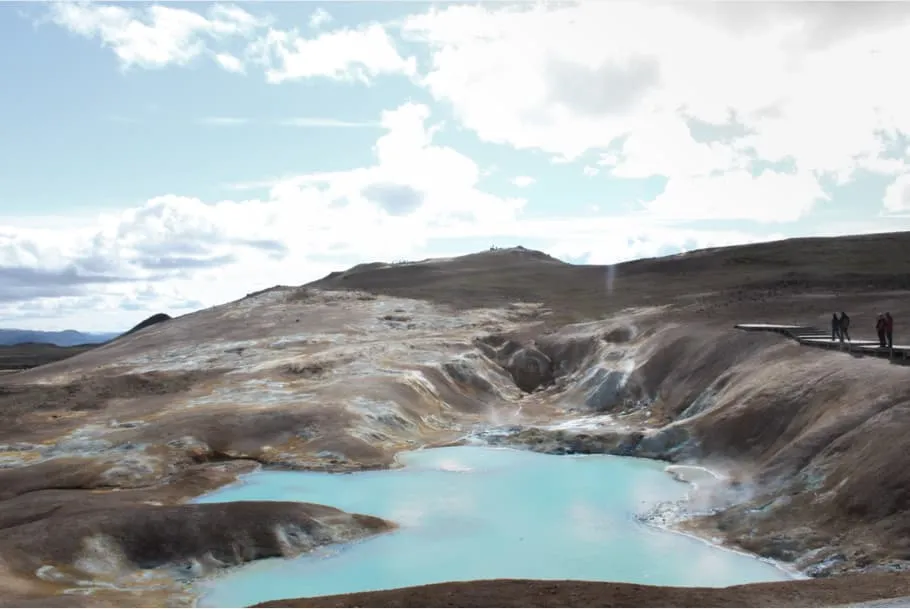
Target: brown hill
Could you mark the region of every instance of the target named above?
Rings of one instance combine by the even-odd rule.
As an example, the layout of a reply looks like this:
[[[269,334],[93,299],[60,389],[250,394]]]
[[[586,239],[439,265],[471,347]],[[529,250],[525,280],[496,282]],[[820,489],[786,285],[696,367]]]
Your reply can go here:
[[[542,302],[554,310],[553,323],[599,318],[627,307],[672,304],[695,316],[719,314],[731,319],[758,313],[779,313],[789,309],[789,298],[809,293],[844,299],[844,306],[864,306],[868,296],[876,303],[880,292],[897,292],[910,289],[910,232],[828,238],[800,238],[764,243],[700,250],[680,255],[631,261],[611,266],[566,264],[539,252],[517,248],[497,250],[449,259],[390,265],[375,264],[357,266],[345,272],[334,274],[307,285],[324,289],[360,289],[393,296],[424,299],[460,308],[494,306],[517,301]],[[818,306],[792,312],[816,316]]]

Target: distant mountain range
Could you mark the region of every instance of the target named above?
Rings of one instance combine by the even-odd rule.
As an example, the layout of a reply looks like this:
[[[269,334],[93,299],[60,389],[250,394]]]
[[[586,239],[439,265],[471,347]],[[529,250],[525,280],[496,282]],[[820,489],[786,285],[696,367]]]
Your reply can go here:
[[[101,343],[121,335],[117,332],[102,333],[80,332],[75,330],[53,331],[44,331],[0,328],[0,345],[13,345],[25,343],[44,343],[65,347],[84,344],[94,344]]]

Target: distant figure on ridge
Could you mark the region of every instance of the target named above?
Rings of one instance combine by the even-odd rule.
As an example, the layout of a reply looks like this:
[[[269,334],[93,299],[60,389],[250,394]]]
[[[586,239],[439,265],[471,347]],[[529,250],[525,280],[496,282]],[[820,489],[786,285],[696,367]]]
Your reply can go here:
[[[832,342],[840,338],[842,341],[841,334],[841,328],[840,321],[836,313],[832,313],[831,326],[832,336],[831,338]]]
[[[879,346],[883,348],[886,347],[886,321],[884,315],[880,313],[877,318],[876,325],[876,331],[878,336],[879,342]]]
[[[893,348],[893,318],[890,313],[891,312],[886,312],[884,316],[884,326],[885,334],[887,341],[887,346],[889,349]]]
[[[841,333],[840,339],[842,343],[845,337],[848,342],[852,342],[850,338],[849,333],[850,317],[846,313],[842,311],[840,316],[839,325]]]

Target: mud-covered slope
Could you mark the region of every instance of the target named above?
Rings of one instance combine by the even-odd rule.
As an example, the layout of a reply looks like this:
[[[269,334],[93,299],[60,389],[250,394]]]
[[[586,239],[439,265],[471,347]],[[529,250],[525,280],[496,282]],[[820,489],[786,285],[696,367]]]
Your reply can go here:
[[[489,440],[550,452],[607,452],[702,464],[726,475],[731,484],[718,484],[708,505],[712,513],[687,525],[722,536],[727,542],[820,574],[876,568],[903,568],[910,524],[906,492],[910,483],[902,437],[910,431],[910,369],[873,358],[855,358],[846,354],[808,349],[775,336],[747,334],[708,324],[677,324],[641,317],[636,324],[651,329],[621,344],[610,340],[618,322],[580,325],[538,338],[536,345],[565,371],[556,377],[553,386],[534,395],[535,400],[575,405],[576,425],[549,424],[511,427],[506,433],[494,434]]]
[[[899,321],[909,312],[899,279],[882,279],[873,252],[902,251],[910,242],[904,234],[828,241],[795,241],[697,253],[606,268],[571,266],[534,251],[513,249],[410,264],[362,266],[301,288],[278,287],[217,307],[157,324],[66,360],[0,378],[0,549],[9,547],[16,583],[28,589],[15,598],[43,598],[64,588],[44,566],[53,563],[100,595],[112,576],[140,587],[136,574],[174,579],[173,563],[192,553],[197,562],[226,541],[207,535],[196,536],[193,549],[174,553],[149,532],[167,518],[184,518],[185,501],[259,466],[342,471],[393,466],[396,452],[421,446],[472,441],[506,442],[545,451],[617,452],[709,465],[728,476],[701,499],[706,515],[688,526],[724,536],[729,543],[796,563],[818,574],[900,566],[905,552],[904,460],[899,440],[908,433],[906,368],[800,347],[777,337],[737,333],[731,326],[739,321],[824,322],[832,310],[849,310],[859,334],[879,309],[890,309]],[[231,534],[246,535],[247,510],[276,510],[257,518],[283,524],[305,517],[278,507],[240,506]],[[53,523],[67,523],[73,538],[35,547],[28,532]],[[346,514],[351,535],[369,535],[391,527]],[[192,513],[202,529],[216,532],[222,517],[204,510]],[[99,545],[94,540],[110,537],[137,540],[143,551]],[[123,556],[110,568],[96,569],[97,557]],[[165,586],[169,604],[190,602]]]

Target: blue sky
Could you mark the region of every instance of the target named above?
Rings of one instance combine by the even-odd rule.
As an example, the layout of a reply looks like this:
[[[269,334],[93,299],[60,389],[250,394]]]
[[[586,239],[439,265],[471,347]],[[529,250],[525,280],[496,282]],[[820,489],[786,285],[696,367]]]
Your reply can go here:
[[[0,326],[119,331],[158,311],[179,314],[279,283],[298,284],[362,261],[412,259],[469,252],[492,245],[537,247],[571,262],[607,263],[695,248],[795,236],[910,229],[910,174],[907,170],[910,96],[897,77],[909,50],[908,5],[861,3],[565,3],[557,4],[361,2],[137,3],[0,3],[0,49],[6,94],[0,101]]]

